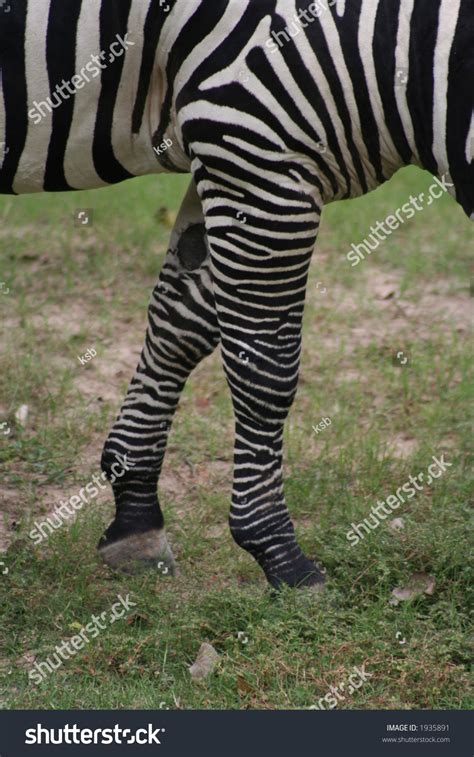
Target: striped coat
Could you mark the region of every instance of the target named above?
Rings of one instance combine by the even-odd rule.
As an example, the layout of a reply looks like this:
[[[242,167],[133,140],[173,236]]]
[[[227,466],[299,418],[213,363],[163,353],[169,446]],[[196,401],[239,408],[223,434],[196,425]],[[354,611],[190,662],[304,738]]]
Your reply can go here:
[[[173,562],[157,496],[157,485],[173,414],[186,379],[195,366],[220,343],[236,420],[235,467],[230,524],[235,541],[255,557],[272,585],[320,585],[324,576],[297,544],[283,493],[282,460],[283,426],[296,392],[307,273],[324,204],[361,195],[380,185],[405,164],[416,164],[434,173],[474,220],[474,0],[166,0],[12,0],[9,12],[0,6],[0,194],[94,188],[153,172],[190,172],[193,178],[170,242],[170,248],[150,305],[149,325],[142,357],[119,416],[106,443],[101,465],[110,477],[118,455],[130,461],[126,475],[112,482],[118,512],[99,545],[103,558],[111,564]]]

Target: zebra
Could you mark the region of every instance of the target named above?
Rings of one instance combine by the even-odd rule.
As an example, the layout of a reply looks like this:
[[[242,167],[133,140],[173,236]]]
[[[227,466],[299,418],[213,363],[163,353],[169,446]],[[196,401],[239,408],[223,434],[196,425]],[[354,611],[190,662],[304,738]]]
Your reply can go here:
[[[97,545],[103,560],[115,569],[164,564],[173,572],[176,564],[165,531],[157,490],[171,423],[186,380],[198,363],[220,346],[235,417],[234,475],[229,523],[234,541],[256,559],[271,587],[323,587],[324,571],[300,549],[285,500],[282,469],[283,429],[297,389],[307,277],[323,207],[330,202],[356,197],[375,189],[407,164],[420,166],[442,180],[470,218],[474,221],[474,0],[212,0],[16,0],[9,5],[3,0],[0,10],[0,194],[91,189],[151,173],[191,173],[191,182],[173,230],[167,254],[149,305],[148,327],[141,357],[119,415],[105,443],[101,464],[108,479],[119,455],[128,459],[127,473],[112,484],[117,514]]]

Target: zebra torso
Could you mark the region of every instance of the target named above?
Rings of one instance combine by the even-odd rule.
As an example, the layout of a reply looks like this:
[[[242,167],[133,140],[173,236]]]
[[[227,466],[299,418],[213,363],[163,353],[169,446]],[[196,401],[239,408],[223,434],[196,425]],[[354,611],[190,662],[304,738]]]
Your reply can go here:
[[[205,2],[194,0],[183,3],[189,12],[202,15],[195,27],[194,47],[184,58],[176,26],[164,48],[162,62],[180,73],[169,82],[173,95],[171,113],[163,112],[163,121],[170,117],[171,133],[188,148],[204,134],[215,159],[217,146],[225,142],[235,150],[246,150],[248,171],[256,164],[258,177],[267,170],[270,183],[280,162],[278,183],[293,183],[294,177],[305,191],[312,192],[318,204],[358,196],[381,184],[403,165],[415,163],[440,176],[449,175],[457,189],[454,193],[469,215],[474,211],[474,13],[473,0],[320,0],[311,4],[295,0]],[[207,148],[200,143],[200,154],[207,154]]]
[[[318,203],[359,195],[382,183],[404,164],[418,163],[438,175],[450,174],[459,200],[469,215],[474,211],[473,149],[474,139],[473,91],[474,71],[472,0],[322,0],[306,4],[292,0],[171,0],[166,4],[144,0],[67,0],[19,0],[0,16],[0,145],[0,193],[91,188],[162,170],[190,171],[197,123],[204,124],[213,151],[223,140],[250,155],[250,170],[266,171],[270,181],[297,181],[313,193]]]
[[[10,5],[9,13],[0,11],[0,142],[4,147],[0,152],[0,192],[63,191],[98,187],[161,170],[152,146],[152,135],[159,122],[162,90],[159,71],[156,66],[156,43],[164,18],[149,0],[110,0],[106,2],[99,0],[21,0]]]

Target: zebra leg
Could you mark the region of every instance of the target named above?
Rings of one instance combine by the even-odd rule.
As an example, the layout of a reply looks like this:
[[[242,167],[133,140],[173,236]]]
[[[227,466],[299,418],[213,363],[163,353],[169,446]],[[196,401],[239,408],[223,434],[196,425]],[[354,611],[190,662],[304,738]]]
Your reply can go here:
[[[157,486],[172,420],[182,389],[193,368],[217,346],[219,337],[209,266],[209,259],[201,204],[193,182],[185,199],[172,234],[169,250],[149,307],[149,321],[144,348],[121,411],[107,439],[102,456],[102,469],[112,483],[116,506],[116,516],[98,544],[101,557],[113,567],[129,568],[134,563],[165,565],[170,572],[174,572],[174,559],[164,531],[164,521],[157,495]]]
[[[232,396],[236,425],[233,490],[230,517],[230,527],[234,540],[257,560],[272,586],[320,586],[325,579],[314,563],[305,556],[297,542],[283,493],[282,446],[284,424],[296,393],[300,361],[302,320],[308,269],[316,238],[319,221],[319,211],[312,197],[302,193],[300,189],[282,190],[282,197],[268,200],[268,191],[243,190],[241,181],[235,192],[228,192],[220,186],[209,181],[207,172],[203,172],[203,181],[197,184],[202,197],[211,256],[211,268],[225,371]]]

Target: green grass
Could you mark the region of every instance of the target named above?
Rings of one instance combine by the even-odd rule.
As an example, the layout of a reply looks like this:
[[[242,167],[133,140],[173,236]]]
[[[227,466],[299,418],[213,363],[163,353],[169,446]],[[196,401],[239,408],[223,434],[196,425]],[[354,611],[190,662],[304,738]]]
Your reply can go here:
[[[413,193],[426,190],[432,179],[410,168],[371,196],[326,208],[309,282],[301,386],[286,431],[286,492],[301,544],[328,569],[328,586],[322,597],[288,591],[276,599],[268,595],[259,567],[232,543],[227,527],[232,451],[232,410],[217,354],[199,367],[187,386],[170,439],[161,498],[181,572],[175,580],[153,574],[131,577],[114,574],[97,561],[94,547],[113,511],[109,493],[38,547],[27,537],[30,527],[99,471],[100,451],[137,360],[145,328],[147,302],[165,252],[169,230],[155,220],[158,206],[176,210],[187,183],[186,177],[148,178],[97,192],[0,200],[0,278],[11,290],[0,295],[2,358],[0,382],[0,423],[8,423],[12,433],[0,436],[3,542],[11,544],[0,563],[0,697],[5,708],[308,708],[348,677],[355,665],[364,666],[371,679],[338,706],[346,708],[469,708],[473,703],[469,674],[472,576],[471,444],[472,348],[469,254],[473,246],[472,225],[447,196],[395,232],[369,259],[353,269],[344,257],[353,242],[362,241],[375,221],[385,219]],[[378,499],[384,499],[443,453],[453,467],[396,512],[406,527],[395,534],[385,523],[352,548],[345,536],[352,522],[362,522]],[[28,670],[114,602],[118,593],[137,602],[130,616],[110,626],[39,686],[29,681]],[[405,585],[413,573],[427,573],[436,579],[434,592],[394,606],[389,603],[393,588]],[[218,668],[205,683],[192,683],[187,669],[206,640],[221,654]],[[93,226],[78,228],[73,214],[83,208],[93,209]],[[24,403],[30,410],[25,429],[14,421],[15,412]],[[94,345],[98,357],[81,367],[76,357]],[[332,425],[317,436],[311,428],[328,416]]]

